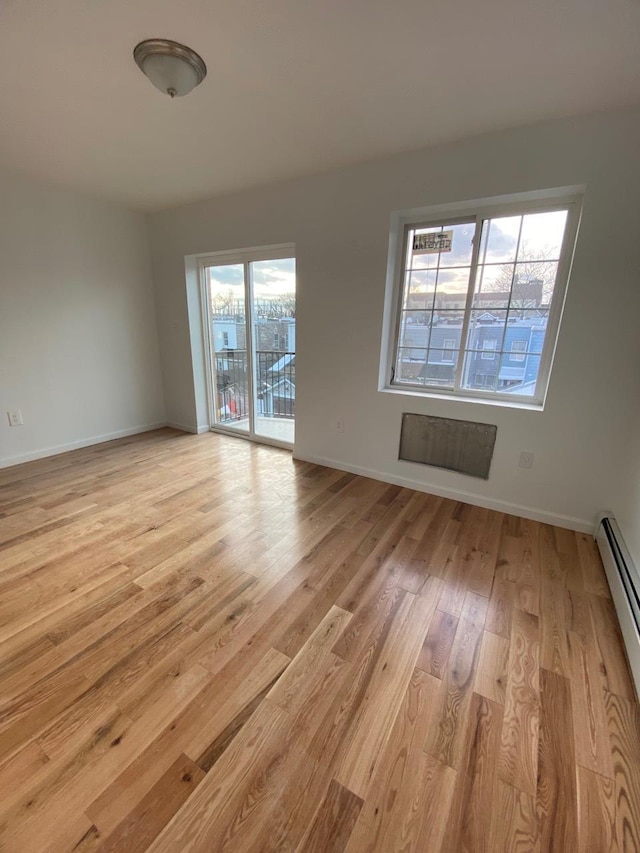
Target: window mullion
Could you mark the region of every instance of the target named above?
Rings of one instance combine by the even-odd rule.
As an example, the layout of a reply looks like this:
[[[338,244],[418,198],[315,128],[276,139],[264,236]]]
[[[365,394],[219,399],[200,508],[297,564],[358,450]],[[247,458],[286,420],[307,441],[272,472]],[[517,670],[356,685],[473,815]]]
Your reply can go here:
[[[513,296],[513,290],[516,279],[518,260],[521,242],[524,219],[524,214],[521,218],[516,247],[514,259],[514,264],[509,294],[505,316],[505,321],[499,351],[499,360],[500,360],[506,338],[507,327]]]
[[[464,361],[464,355],[471,315],[480,248],[482,237],[482,229],[483,221],[481,215],[476,215],[476,227],[473,242],[473,248],[470,267],[468,288],[463,323],[461,333],[461,337],[457,363],[454,378],[454,391],[461,391],[461,380]]]

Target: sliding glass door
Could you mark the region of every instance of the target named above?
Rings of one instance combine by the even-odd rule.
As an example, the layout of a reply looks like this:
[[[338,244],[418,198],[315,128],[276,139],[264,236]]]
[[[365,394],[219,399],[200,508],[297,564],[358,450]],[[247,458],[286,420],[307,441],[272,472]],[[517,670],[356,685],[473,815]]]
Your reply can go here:
[[[208,342],[211,421],[212,428],[267,442],[291,446],[294,441],[295,417],[295,350],[296,338],[295,305],[296,289],[295,260],[289,247],[286,252],[272,249],[213,256],[202,261],[202,276],[206,324],[205,337]]]

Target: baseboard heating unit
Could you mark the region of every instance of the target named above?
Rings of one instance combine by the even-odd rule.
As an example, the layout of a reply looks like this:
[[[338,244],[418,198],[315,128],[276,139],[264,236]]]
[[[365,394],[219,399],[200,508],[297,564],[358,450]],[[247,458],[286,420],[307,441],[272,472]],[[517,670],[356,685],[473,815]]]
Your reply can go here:
[[[618,617],[637,694],[640,696],[640,576],[622,537],[620,529],[614,517],[607,515],[601,519],[597,532],[596,539],[602,559]]]

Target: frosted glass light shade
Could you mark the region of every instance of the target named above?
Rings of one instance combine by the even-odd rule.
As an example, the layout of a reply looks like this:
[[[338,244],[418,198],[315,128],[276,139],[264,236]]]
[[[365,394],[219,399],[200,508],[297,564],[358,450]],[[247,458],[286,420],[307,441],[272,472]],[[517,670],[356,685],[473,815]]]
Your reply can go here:
[[[158,90],[173,97],[180,97],[187,94],[206,77],[206,67],[202,59],[191,49],[175,42],[159,39],[153,39],[142,42],[135,47],[134,54],[134,59],[143,72]]]

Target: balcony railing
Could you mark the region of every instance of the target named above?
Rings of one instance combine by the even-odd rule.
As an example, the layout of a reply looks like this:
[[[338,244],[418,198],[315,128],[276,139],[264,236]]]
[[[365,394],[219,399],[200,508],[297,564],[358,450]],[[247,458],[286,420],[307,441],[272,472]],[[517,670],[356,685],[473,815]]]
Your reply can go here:
[[[255,407],[257,417],[264,418],[293,419],[295,415],[295,353],[289,351],[257,350],[255,354],[256,382]],[[215,375],[218,423],[228,424],[247,419],[249,415],[249,376],[246,350],[233,349],[220,351],[215,354]]]

